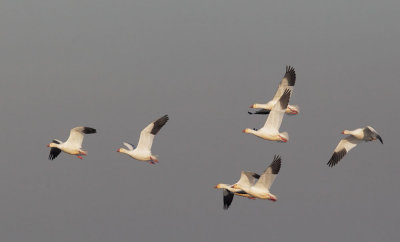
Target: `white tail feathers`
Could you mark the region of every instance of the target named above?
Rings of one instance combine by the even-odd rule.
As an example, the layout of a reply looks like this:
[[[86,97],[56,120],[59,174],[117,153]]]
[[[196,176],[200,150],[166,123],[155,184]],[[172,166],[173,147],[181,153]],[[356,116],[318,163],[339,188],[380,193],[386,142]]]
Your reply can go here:
[[[288,110],[289,110],[291,111],[286,113],[290,115],[295,115],[299,113],[300,111],[300,109],[298,105],[288,105]]]
[[[289,141],[289,137],[288,132],[283,132],[279,134],[280,136],[284,138],[288,141]]]
[[[158,156],[156,155],[151,155],[150,157],[152,161],[157,162],[158,162]]]

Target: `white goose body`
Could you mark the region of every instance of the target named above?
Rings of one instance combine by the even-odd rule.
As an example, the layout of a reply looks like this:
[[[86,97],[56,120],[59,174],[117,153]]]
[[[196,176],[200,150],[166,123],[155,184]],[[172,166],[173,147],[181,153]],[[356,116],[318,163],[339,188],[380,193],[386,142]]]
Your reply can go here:
[[[147,161],[151,164],[154,164],[158,162],[158,157],[152,154],[151,149],[153,142],[155,136],[159,131],[166,123],[169,119],[168,115],[164,115],[164,116],[151,123],[147,126],[141,131],[139,140],[136,149],[132,144],[126,143],[122,143],[129,149],[122,148],[118,149],[117,152],[124,153],[137,160],[143,161]]]
[[[97,133],[96,129],[88,127],[84,127],[80,126],[74,128],[70,130],[70,135],[67,141],[65,142],[55,139],[49,144],[48,143],[48,147],[51,147],[49,158],[51,160],[55,159],[61,152],[62,151],[69,154],[74,155],[76,155],[78,158],[83,159],[81,155],[87,155],[87,151],[83,150],[82,148],[82,144],[84,136],[84,134],[88,134]]]
[[[254,184],[249,183],[249,182],[240,184],[236,184],[232,187],[239,189],[242,189],[243,191],[256,198],[274,201],[277,201],[277,197],[269,191],[269,190],[281,168],[281,160],[280,156],[275,156],[273,161],[260,177],[258,181]],[[248,177],[250,174],[245,173]]]
[[[352,131],[348,130],[344,130],[343,129],[342,134],[346,134],[350,135],[340,140],[339,144],[336,147],[333,154],[328,162],[328,166],[332,167],[338,163],[350,150],[356,147],[359,143],[373,141],[378,139],[383,145],[383,141],[381,137],[377,132],[377,131],[370,126],[366,126],[366,127],[353,130]]]
[[[150,150],[144,149],[129,149],[128,145],[131,145],[127,143],[124,143],[124,145],[128,147],[128,149],[122,148],[119,149],[118,152],[127,154],[128,155],[135,159],[143,161],[147,161],[152,160],[156,161],[157,160],[156,156],[154,156],[152,155]]]
[[[287,142],[289,139],[288,132],[279,132],[280,127],[284,116],[285,111],[289,102],[291,91],[287,88],[279,99],[279,102],[275,103],[275,104],[267,118],[265,123],[263,127],[257,130],[255,129],[251,129],[247,128],[243,130],[244,133],[248,133],[253,134],[259,137],[267,140],[283,142]]]
[[[243,189],[239,188],[235,188],[236,185],[240,187],[241,184],[254,184],[260,177],[259,175],[253,172],[243,172],[242,170],[240,179],[234,185],[224,184],[218,184],[213,188],[219,189],[223,189],[223,198],[224,210],[228,209],[232,202],[235,194],[236,195],[246,197],[250,199],[255,199],[254,197],[250,195],[243,191]]]
[[[283,94],[286,89],[293,91],[296,79],[296,74],[294,68],[290,66],[286,66],[286,72],[280,83],[275,95],[272,100],[264,104],[256,103],[250,106],[250,108],[258,109],[262,109],[253,113],[249,112],[249,114],[268,114],[279,100],[279,99]],[[285,109],[285,113],[289,114],[294,115],[298,114],[300,111],[298,106],[296,105],[288,105]]]

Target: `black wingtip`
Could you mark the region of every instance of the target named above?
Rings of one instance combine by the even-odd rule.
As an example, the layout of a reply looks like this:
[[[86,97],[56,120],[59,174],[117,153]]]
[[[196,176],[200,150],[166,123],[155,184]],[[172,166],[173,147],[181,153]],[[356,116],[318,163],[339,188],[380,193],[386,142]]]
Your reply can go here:
[[[337,152],[334,152],[331,158],[328,162],[327,165],[330,167],[332,167],[336,165],[347,153],[348,152],[344,149],[341,150]]]
[[[272,170],[272,174],[278,174],[280,170],[281,166],[281,157],[278,155],[274,155],[274,157],[273,161],[270,166]]]
[[[84,127],[83,131],[81,131],[85,134],[88,134],[97,133],[97,130],[93,128],[89,127]]]
[[[61,153],[61,149],[60,149],[53,147],[50,149],[50,153],[48,158],[49,160],[53,160]]]
[[[234,195],[235,194],[231,192],[226,189],[224,189],[223,192],[223,209],[226,210],[229,208],[233,200]]]
[[[288,82],[289,86],[293,86],[295,85],[296,77],[295,69],[291,66],[286,66],[286,72],[284,78],[288,79]]]
[[[265,115],[270,113],[270,110],[264,109],[260,109],[258,110],[252,114],[256,114]]]
[[[281,108],[286,110],[287,107],[290,99],[291,94],[291,90],[289,89],[285,89],[284,93],[283,94],[280,98],[279,103],[280,101]]]
[[[152,130],[151,133],[151,134],[156,135],[162,127],[166,124],[169,119],[169,116],[167,115],[165,115],[158,119],[159,120],[154,121],[154,125]]]
[[[248,113],[248,114],[252,115],[253,113],[252,114],[249,110]]]
[[[383,144],[383,141],[380,135],[377,135],[378,140]]]

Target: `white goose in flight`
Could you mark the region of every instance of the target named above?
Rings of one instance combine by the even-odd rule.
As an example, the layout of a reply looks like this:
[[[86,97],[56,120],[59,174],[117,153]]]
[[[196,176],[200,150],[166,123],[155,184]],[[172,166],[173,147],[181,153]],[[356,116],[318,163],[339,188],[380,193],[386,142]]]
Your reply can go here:
[[[241,184],[233,184],[233,188],[241,189],[248,194],[256,198],[270,200],[277,201],[277,197],[271,193],[269,190],[281,168],[281,157],[276,155],[275,155],[273,161],[260,177],[257,182],[253,184],[249,182],[245,182]],[[252,177],[248,172],[244,172],[247,177]]]
[[[347,130],[343,130],[341,134],[348,134],[350,135],[342,139],[341,140],[335,149],[333,154],[327,164],[328,166],[332,167],[338,163],[349,151],[355,147],[360,143],[364,141],[366,142],[375,140],[378,139],[383,145],[383,141],[380,135],[371,126],[367,126],[363,128],[359,128],[351,131]]]
[[[245,133],[250,133],[267,140],[283,142],[287,142],[289,139],[288,133],[284,132],[280,133],[279,131],[285,111],[288,105],[291,93],[290,89],[286,89],[283,94],[279,99],[279,101],[275,103],[270,113],[267,118],[265,123],[263,127],[257,130],[255,129],[251,129],[247,128],[242,131]]]
[[[83,150],[82,148],[82,144],[84,136],[84,134],[89,134],[96,133],[96,129],[88,127],[84,127],[80,126],[81,127],[76,127],[70,130],[70,135],[67,141],[63,143],[62,141],[55,139],[49,144],[48,143],[48,147],[51,147],[49,157],[50,161],[54,159],[63,151],[66,153],[73,155],[75,155],[79,158],[82,159],[84,158],[80,155],[87,155],[87,151]]]
[[[286,72],[283,78],[280,83],[275,95],[272,100],[271,99],[268,103],[262,104],[256,103],[250,106],[250,108],[257,108],[261,109],[255,112],[251,113],[252,112],[247,112],[250,114],[269,114],[275,104],[280,98],[286,89],[288,89],[293,92],[293,89],[295,84],[296,78],[296,74],[294,68],[290,66],[286,66]],[[299,113],[299,107],[296,105],[288,105],[285,111],[287,114],[291,114],[294,115]]]
[[[234,185],[224,184],[219,183],[221,184],[217,184],[214,188],[219,189],[223,189],[223,207],[226,211],[227,210],[231,204],[233,200],[234,195],[236,195],[246,197],[250,199],[255,199],[250,195],[246,193],[241,189],[237,188],[233,188]],[[254,184],[260,177],[259,175],[253,172],[246,172],[250,175],[248,177],[242,170],[240,179],[234,184],[248,184],[246,183]]]
[[[166,123],[169,119],[168,115],[164,115],[164,116],[155,121],[151,123],[145,128],[141,131],[139,140],[138,144],[136,148],[134,148],[134,145],[127,143],[123,143],[128,149],[121,148],[117,150],[117,152],[124,153],[128,155],[137,160],[145,161],[149,161],[149,163],[154,164],[158,162],[157,157],[151,153],[151,149],[153,142],[155,136],[159,131]]]

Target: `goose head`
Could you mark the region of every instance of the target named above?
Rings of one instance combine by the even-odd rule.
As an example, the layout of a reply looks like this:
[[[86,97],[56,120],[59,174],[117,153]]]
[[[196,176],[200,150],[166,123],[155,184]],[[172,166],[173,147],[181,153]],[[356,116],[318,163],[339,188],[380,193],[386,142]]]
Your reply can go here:
[[[258,130],[254,129],[251,129],[248,128],[244,129],[241,131],[244,133],[254,133]]]
[[[343,134],[350,134],[352,133],[348,130],[344,130],[340,133]]]
[[[217,185],[213,187],[216,189],[226,189],[230,186],[229,185],[225,184],[217,184]]]
[[[123,148],[120,148],[116,151],[122,153],[127,153],[127,150]]]
[[[56,147],[57,149],[59,144],[53,143],[54,142],[50,143],[46,146],[48,147],[52,147],[50,148]]]

